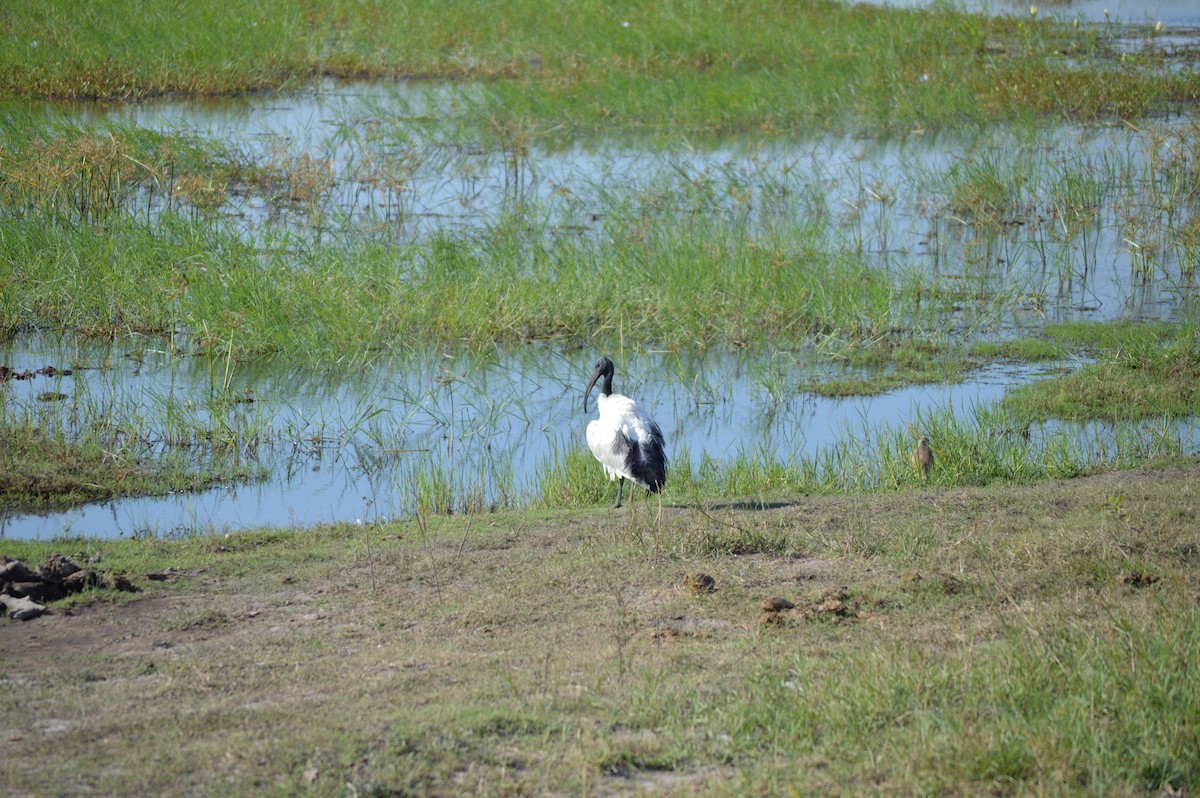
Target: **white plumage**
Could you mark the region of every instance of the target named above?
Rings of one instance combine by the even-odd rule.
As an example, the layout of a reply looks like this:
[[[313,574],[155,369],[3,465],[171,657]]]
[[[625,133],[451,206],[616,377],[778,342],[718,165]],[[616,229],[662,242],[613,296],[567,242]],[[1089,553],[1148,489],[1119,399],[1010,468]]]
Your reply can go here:
[[[605,356],[596,363],[595,370],[585,391],[584,408],[586,413],[588,397],[592,388],[602,376],[603,381],[597,403],[599,418],[588,423],[586,434],[589,447],[611,480],[618,480],[618,490],[615,508],[621,507],[624,481],[629,479],[651,492],[658,492],[665,482],[667,460],[665,454],[665,443],[661,430],[651,417],[630,398],[612,393],[613,363]]]

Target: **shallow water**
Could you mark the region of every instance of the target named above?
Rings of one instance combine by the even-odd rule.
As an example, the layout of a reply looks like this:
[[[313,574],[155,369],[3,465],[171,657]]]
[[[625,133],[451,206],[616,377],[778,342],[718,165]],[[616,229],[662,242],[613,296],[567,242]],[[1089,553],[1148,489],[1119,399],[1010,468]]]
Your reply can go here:
[[[822,220],[828,246],[851,248],[895,276],[918,274],[940,285],[961,286],[958,327],[978,336],[1003,337],[1036,330],[1048,320],[1169,318],[1194,305],[1195,287],[1172,251],[1162,253],[1149,280],[1138,280],[1124,213],[1159,199],[1154,186],[1135,184],[1079,229],[1054,214],[1055,181],[1065,174],[1136,173],[1161,146],[1161,133],[1129,126],[933,135],[922,131],[892,139],[762,137],[669,143],[629,139],[558,142],[521,151],[488,150],[463,142],[418,140],[409,120],[448,112],[475,88],[325,81],[300,94],[183,102],[166,100],[127,106],[55,105],[54,112],[216,138],[261,159],[309,157],[328,161],[336,182],[319,203],[401,242],[442,230],[486,232],[497,216],[516,207],[540,207],[547,235],[603,236],[605,219],[617,205],[644,194],[667,196],[675,213],[743,220],[751,232],[810,217]],[[199,429],[234,436],[233,457],[265,467],[266,480],[192,494],[122,500],[44,515],[0,514],[0,537],[43,538],[65,533],[111,536],[199,532],[405,517],[414,510],[416,482],[433,472],[455,486],[478,486],[488,504],[531,495],[538,469],[551,454],[583,446],[582,388],[598,353],[539,346],[503,349],[484,355],[446,351],[374,364],[336,383],[298,370],[178,355],[161,340],[132,337],[107,346],[44,338],[22,339],[0,354],[10,368],[72,367],[73,374],[0,384],[6,412],[55,427],[98,414],[138,438],[148,457],[162,454]],[[796,353],[716,354],[618,352],[618,389],[635,397],[657,418],[677,459],[684,451],[694,465],[764,450],[781,458],[811,456],[846,439],[911,426],[938,409],[962,412],[997,399],[1008,386],[1037,377],[1041,367],[999,365],[969,374],[961,384],[908,387],[870,398],[824,399],[799,390],[821,371]],[[1001,174],[1035,161],[1033,201],[997,226],[980,225],[948,205],[944,175],[991,160]],[[235,195],[222,210],[222,224],[239,225],[251,236],[278,224],[310,235],[313,207],[281,204],[250,193]],[[37,400],[45,390],[68,395],[62,403]]]
[[[1038,14],[1067,20],[1078,18],[1082,22],[1106,22],[1132,24],[1154,23],[1159,21],[1171,26],[1200,27],[1200,5],[1191,0],[1052,0],[1040,2],[1036,0],[963,0],[961,5],[969,10],[1001,15],[1028,15],[1031,6],[1038,7]],[[875,4],[896,7],[927,7],[933,4],[930,0],[881,0]]]
[[[281,228],[300,236],[368,236],[418,245],[436,233],[488,236],[501,217],[520,215],[530,236],[586,236],[604,241],[609,219],[639,206],[645,213],[706,217],[746,227],[746,234],[770,236],[775,229],[821,221],[824,249],[850,252],[902,279],[918,271],[935,283],[989,298],[961,311],[968,316],[982,307],[1005,315],[981,320],[990,327],[1075,319],[1166,318],[1196,298],[1189,253],[1161,240],[1188,223],[1190,211],[1180,204],[1174,217],[1164,214],[1154,166],[1171,154],[1170,130],[1191,121],[1183,116],[1138,126],[1062,126],[1036,131],[1000,129],[977,133],[915,131],[907,136],[867,140],[852,135],[750,136],[695,141],[628,138],[556,142],[509,150],[444,139],[445,132],[428,133],[410,120],[455,113],[455,106],[480,89],[416,83],[388,84],[324,80],[306,92],[200,101],[164,100],[128,105],[55,104],[46,107],[87,121],[125,121],[151,129],[218,139],[258,163],[288,169],[301,162],[326,164],[334,184],[314,202],[286,202],[254,190],[234,193],[218,213],[222,223],[259,238]],[[1018,206],[984,221],[954,204],[959,184],[996,178],[1019,187]],[[1090,180],[1103,197],[1088,222],[1069,216],[1067,191]],[[1143,252],[1151,252],[1152,279],[1141,281]],[[1143,217],[1143,229],[1129,231],[1130,211]],[[348,226],[330,233],[331,211]],[[1129,191],[1113,191],[1114,184],[1132,174]]]
[[[230,381],[230,393],[256,400],[234,404],[224,420],[253,432],[242,456],[267,468],[266,480],[192,494],[126,499],[41,515],[0,514],[0,537],[46,538],[65,533],[106,537],[221,531],[264,526],[305,526],[328,521],[372,521],[412,514],[414,473],[430,466],[486,489],[492,503],[506,490],[519,496],[530,491],[537,467],[555,450],[586,446],[583,429],[596,412],[582,413],[582,393],[595,354],[538,347],[474,357],[431,355],[395,363],[379,363],[353,379],[333,385],[296,372],[238,367]],[[733,355],[696,357],[646,352],[625,354],[614,387],[637,398],[661,424],[675,459],[686,452],[694,467],[706,458],[719,463],[746,451],[770,451],[782,458],[812,455],[848,434],[862,437],[884,427],[910,426],[938,407],[968,412],[972,406],[999,398],[1005,387],[1038,373],[1026,366],[995,366],[973,373],[962,384],[908,387],[870,398],[826,399],[799,392],[814,370],[785,354],[754,362]],[[205,400],[224,379],[223,364],[173,356],[137,340],[85,347],[43,338],[3,353],[3,361],[17,368],[73,367],[72,375],[0,383],[10,413],[29,413],[47,425],[96,406],[108,408],[109,420],[130,429],[139,424],[151,450],[168,448],[161,421],[166,406],[192,407],[198,420],[209,416]],[[38,402],[44,391],[67,393],[68,401]]]

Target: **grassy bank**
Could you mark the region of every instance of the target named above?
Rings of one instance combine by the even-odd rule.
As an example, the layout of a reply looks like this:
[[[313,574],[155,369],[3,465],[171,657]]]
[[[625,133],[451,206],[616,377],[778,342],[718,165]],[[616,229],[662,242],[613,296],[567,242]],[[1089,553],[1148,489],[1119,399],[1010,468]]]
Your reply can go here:
[[[1197,532],[1189,508],[1197,500],[1195,468],[1114,474],[1020,488],[921,491],[860,498],[802,498],[751,511],[736,504],[634,505],[620,517],[606,511],[501,514],[488,519],[424,517],[405,524],[153,541],[6,543],[3,551],[34,564],[62,549],[106,571],[125,572],[145,591],[136,597],[96,590],[71,600],[72,612],[6,626],[0,645],[7,665],[0,700],[0,776],[15,796],[53,791],[343,794],[511,795],[554,792],[592,794],[1017,793],[1140,795],[1200,788],[1196,590]],[[716,590],[693,592],[683,578],[698,571],[712,575]],[[797,608],[765,613],[759,606],[769,596],[785,597]]]
[[[196,2],[169,12],[143,0],[122,0],[84,9],[64,0],[46,0],[7,8],[0,49],[0,95],[134,99],[166,93],[208,94],[288,87],[321,75],[458,78],[488,81],[489,88],[475,117],[508,129],[670,128],[697,131],[794,131],[814,124],[895,130],[1048,115],[1061,117],[1136,116],[1196,97],[1200,82],[1189,72],[1165,67],[1155,47],[1141,54],[1118,51],[1112,26],[1080,26],[1043,18],[1011,20],[961,14],[944,5],[920,12],[822,1],[802,4],[578,3],[549,13],[533,2],[357,4],[341,0],[317,0],[300,7],[285,2]]]

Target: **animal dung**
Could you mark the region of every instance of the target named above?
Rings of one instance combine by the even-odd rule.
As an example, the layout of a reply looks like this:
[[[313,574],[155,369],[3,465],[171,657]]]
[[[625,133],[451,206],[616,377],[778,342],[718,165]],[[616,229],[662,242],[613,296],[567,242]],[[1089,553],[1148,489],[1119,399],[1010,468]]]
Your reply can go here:
[[[693,593],[698,594],[715,590],[715,579],[706,573],[698,572],[686,574],[683,579],[683,586]]]

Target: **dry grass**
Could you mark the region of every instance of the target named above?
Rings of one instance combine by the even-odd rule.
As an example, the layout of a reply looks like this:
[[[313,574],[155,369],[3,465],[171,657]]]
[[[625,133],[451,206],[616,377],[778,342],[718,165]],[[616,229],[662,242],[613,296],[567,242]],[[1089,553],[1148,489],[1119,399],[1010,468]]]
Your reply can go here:
[[[146,582],[143,597],[117,605],[94,593],[94,603],[25,624],[0,625],[5,671],[0,701],[0,776],[13,796],[54,792],[234,794],[411,795],[858,793],[1029,793],[1134,795],[1200,786],[1196,739],[1200,711],[1186,675],[1197,667],[1198,609],[1195,467],[1102,476],[1023,488],[912,492],[865,498],[798,498],[772,506],[664,507],[642,500],[625,510],[419,519],[404,525],[141,542],[14,544],[6,549],[35,561],[53,548],[100,557],[101,567],[138,573],[175,566],[181,575],[170,583]],[[763,614],[763,599],[786,597],[796,608]],[[697,572],[711,575],[716,590],[694,591]]]

